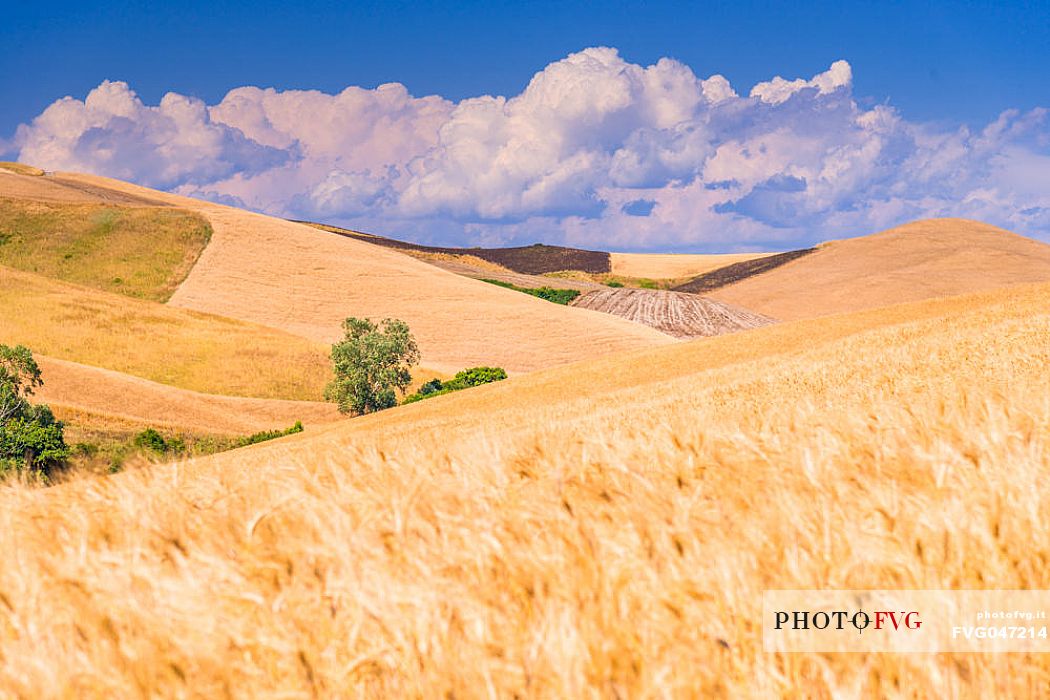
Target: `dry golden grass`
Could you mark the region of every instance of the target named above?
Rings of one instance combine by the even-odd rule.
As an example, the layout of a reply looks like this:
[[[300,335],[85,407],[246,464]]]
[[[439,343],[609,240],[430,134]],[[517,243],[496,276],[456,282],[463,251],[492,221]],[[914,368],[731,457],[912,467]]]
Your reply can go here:
[[[36,359],[43,373],[44,387],[36,392],[36,399],[51,406],[59,418],[83,427],[122,429],[150,427],[197,433],[239,435],[288,426],[299,420],[308,425],[333,422],[343,418],[332,403],[237,397],[200,393],[153,382],[126,374],[38,355]]]
[[[38,168],[24,164],[15,162],[0,162],[0,170],[20,175],[34,177],[39,177],[44,175],[44,171]]]
[[[1050,281],[1050,246],[980,222],[961,219],[935,219],[915,222],[873,235],[825,243],[813,252],[774,269],[709,293],[713,298],[783,320],[799,319],[885,306],[889,304],[978,291],[1013,284]]]
[[[40,354],[129,374],[171,386],[206,393],[265,398],[320,400],[331,372],[327,346],[271,328],[103,292],[0,266],[0,339],[7,344],[21,343]]]
[[[340,336],[340,324],[346,316],[403,318],[417,338],[425,365],[450,374],[469,366],[494,365],[518,373],[618,352],[667,344],[674,340],[650,328],[606,314],[552,304],[536,298],[456,275],[392,250],[333,234],[308,226],[196,200],[161,193],[109,179],[85,175],[61,174],[62,181],[126,196],[156,200],[198,212],[208,219],[213,229],[212,240],[169,304],[257,323],[328,343]]]
[[[1050,285],[1037,285],[777,326],[550,370],[404,407],[300,436],[196,461],[38,490],[12,485],[0,490],[0,620],[0,683],[9,694],[24,697],[901,697],[1038,697],[1048,690],[1050,659],[1040,655],[776,655],[763,652],[758,621],[764,588],[1050,588],[1050,480]]]
[[[610,253],[611,274],[630,278],[673,279],[693,277],[731,264],[768,256],[774,253],[706,254],[660,254]]]
[[[41,202],[64,203],[96,203],[125,206],[165,206],[164,201],[138,193],[125,192],[89,178],[82,180],[74,177],[52,174],[42,177],[44,171],[32,172],[0,168],[0,196],[16,199],[28,199]],[[153,191],[143,190],[147,195]]]
[[[211,227],[200,215],[171,207],[136,207],[81,203],[58,203],[0,197],[0,264],[111,292],[157,301],[166,301],[189,272],[210,238]]]

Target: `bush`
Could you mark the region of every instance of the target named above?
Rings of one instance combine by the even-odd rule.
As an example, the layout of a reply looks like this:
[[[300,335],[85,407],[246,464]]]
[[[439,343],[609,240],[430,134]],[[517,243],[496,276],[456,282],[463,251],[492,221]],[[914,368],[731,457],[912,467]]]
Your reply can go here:
[[[482,366],[460,371],[453,379],[443,382],[436,378],[427,382],[415,393],[405,398],[402,404],[409,404],[427,398],[450,393],[464,389],[506,379],[507,375],[503,368]]]
[[[168,451],[168,444],[164,437],[157,431],[152,428],[147,428],[135,436],[133,442],[135,446],[142,449],[147,449],[159,453],[163,453]]]
[[[48,405],[32,405],[28,399],[43,383],[40,370],[29,349],[21,345],[14,347],[0,344],[0,471],[25,469],[45,472],[62,463],[69,455],[69,449],[64,440],[63,423],[56,420]]]
[[[301,421],[296,421],[294,425],[287,429],[283,430],[272,430],[259,432],[239,439],[234,443],[234,447],[242,447],[302,432],[304,428]]]
[[[660,287],[656,281],[649,279],[639,279],[638,282],[639,287],[645,289],[657,289]]]
[[[546,286],[537,288],[528,288],[522,287],[506,282],[498,280],[486,278],[481,280],[485,282],[531,295],[558,304],[566,305],[580,295],[580,291],[568,289],[557,289]]]
[[[623,288],[625,285],[621,282],[616,280],[606,281],[605,285],[612,288]]]
[[[333,361],[335,377],[325,390],[325,398],[338,404],[339,410],[344,413],[367,414],[397,405],[395,390],[403,394],[411,382],[410,367],[420,361],[418,347],[405,322],[397,319],[384,319],[379,327],[369,320],[350,317],[344,321],[344,339],[332,346],[331,356]]]

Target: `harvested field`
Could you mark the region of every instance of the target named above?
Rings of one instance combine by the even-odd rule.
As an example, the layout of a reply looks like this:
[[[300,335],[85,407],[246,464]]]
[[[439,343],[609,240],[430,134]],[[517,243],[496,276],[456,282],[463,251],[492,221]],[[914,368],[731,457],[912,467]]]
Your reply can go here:
[[[702,274],[689,281],[673,287],[675,291],[699,294],[705,293],[769,271],[796,259],[814,252],[815,248],[780,253],[733,263]]]
[[[308,226],[224,206],[148,190],[105,178],[62,174],[68,178],[153,197],[202,214],[213,227],[212,240],[168,305],[253,322],[329,344],[340,336],[345,317],[400,318],[407,322],[420,345],[423,366],[450,374],[471,366],[500,366],[513,374],[577,361],[605,354],[666,344],[674,341],[658,331],[606,314],[552,304],[530,296],[453,274],[388,248],[329,233]]]
[[[210,225],[200,214],[171,207],[133,207],[91,203],[62,203],[6,198],[0,178],[0,264],[58,279],[132,297],[165,302],[187,275],[212,235]]]
[[[247,696],[475,697],[1039,697],[1045,694],[1050,658],[1037,654],[779,654],[764,652],[759,623],[763,590],[779,588],[1050,589],[1050,482],[1044,476],[1050,455],[1049,286],[1040,285],[789,323],[543,371],[213,457],[99,478],[86,476],[46,491],[12,484],[0,490],[0,556],[19,565],[1,568],[0,685],[23,697],[97,696],[221,696],[230,687]]]
[[[546,286],[567,289],[572,289],[584,292],[606,288],[603,284],[582,279],[518,273],[494,264],[478,265],[469,260],[469,256],[454,256],[446,255],[440,257],[434,256],[419,258],[437,267],[456,274],[474,279],[492,279],[522,287],[535,288]]]
[[[518,273],[541,275],[546,273],[573,270],[596,274],[611,272],[610,253],[541,244],[528,246],[501,248],[462,248],[426,246],[311,222],[298,222],[330,232],[367,242],[404,251],[471,256],[496,264]]]
[[[5,171],[19,175],[39,177],[44,175],[44,171],[38,168],[21,163],[11,162],[0,162],[0,171]]]
[[[157,207],[166,205],[162,198],[156,198],[139,193],[127,192],[92,181],[85,181],[62,174],[53,174],[42,177],[29,173],[24,174],[8,170],[0,169],[0,196],[17,199],[29,199],[42,202],[107,204],[122,206],[142,206]]]
[[[574,306],[616,315],[657,329],[666,334],[680,338],[707,337],[756,328],[774,323],[773,319],[698,295],[671,291],[620,288],[615,290],[607,288],[585,293],[569,303]]]
[[[238,435],[286,427],[299,420],[308,425],[334,422],[342,418],[333,403],[244,398],[201,393],[180,389],[121,373],[37,355],[45,383],[34,398],[51,405],[58,417],[96,428],[121,429],[151,427],[219,435]]]
[[[716,290],[711,297],[784,320],[806,318],[878,307],[896,303],[997,288],[1006,285],[1050,281],[1050,246],[984,223],[962,219],[934,219],[915,222],[877,234],[825,243],[814,252],[769,271]]]
[[[611,274],[633,278],[645,278],[657,280],[672,280],[695,276],[734,264],[775,255],[775,253],[700,254],[611,253]]]
[[[329,347],[276,329],[103,292],[0,266],[0,342],[25,344],[36,353],[134,375],[172,386],[207,393],[264,398],[320,400],[331,373]]]

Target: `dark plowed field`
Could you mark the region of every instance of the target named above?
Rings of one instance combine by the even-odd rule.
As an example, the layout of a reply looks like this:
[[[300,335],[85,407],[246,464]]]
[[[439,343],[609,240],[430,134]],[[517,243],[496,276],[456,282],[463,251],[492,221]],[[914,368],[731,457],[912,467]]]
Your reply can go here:
[[[611,272],[610,253],[540,244],[520,247],[498,248],[465,248],[425,246],[312,222],[300,221],[317,228],[370,243],[398,249],[452,255],[468,255],[500,265],[516,272],[533,275],[572,270],[597,274]]]
[[[807,254],[814,252],[817,248],[811,248],[792,251],[733,264],[700,275],[687,282],[672,288],[675,291],[702,294],[768,271]]]

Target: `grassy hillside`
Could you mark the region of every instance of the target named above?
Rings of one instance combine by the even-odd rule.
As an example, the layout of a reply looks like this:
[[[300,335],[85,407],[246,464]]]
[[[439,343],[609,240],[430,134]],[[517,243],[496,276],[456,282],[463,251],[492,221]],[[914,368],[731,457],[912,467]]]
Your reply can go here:
[[[1050,588],[1050,536],[1043,525],[1050,514],[1050,405],[1048,284],[775,326],[551,370],[403,407],[324,430],[182,465],[77,481],[43,492],[13,485],[0,490],[0,555],[20,566],[0,568],[0,683],[23,696],[162,694],[328,695],[458,697],[675,697],[834,696],[848,689],[851,697],[1031,697],[1045,686],[1050,660],[1041,655],[776,655],[763,652],[757,622],[764,588]]]
[[[144,299],[166,301],[186,276],[211,237],[211,227],[202,216],[188,211],[167,207],[133,207],[86,203],[64,203],[5,198],[0,187],[0,264],[111,292]]]
[[[1050,246],[987,224],[963,219],[933,219],[911,223],[873,235],[830,242],[822,245],[813,252],[768,271],[710,292],[711,297],[783,320],[806,318],[878,307],[889,304],[991,289],[1004,285],[1050,281]],[[703,292],[703,287],[689,290]]]
[[[6,344],[21,343],[44,355],[112,370],[199,392],[263,398],[320,400],[331,371],[327,347],[271,328],[101,292],[0,266],[0,337]]]

